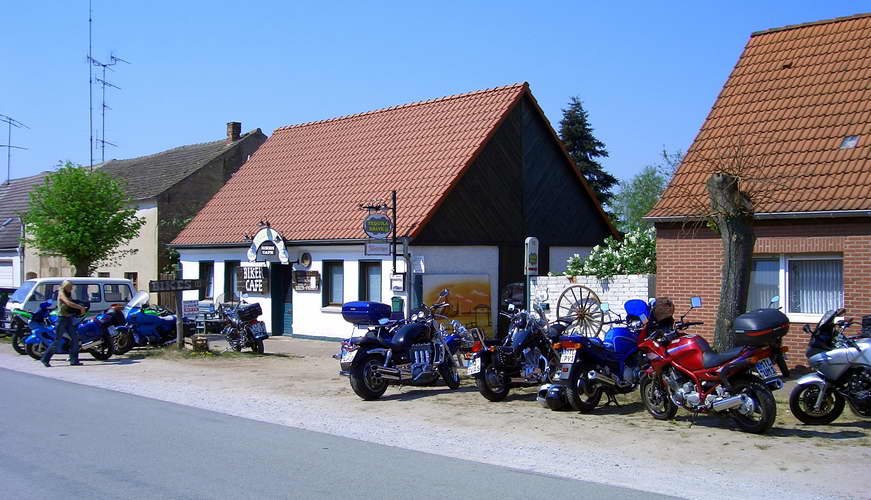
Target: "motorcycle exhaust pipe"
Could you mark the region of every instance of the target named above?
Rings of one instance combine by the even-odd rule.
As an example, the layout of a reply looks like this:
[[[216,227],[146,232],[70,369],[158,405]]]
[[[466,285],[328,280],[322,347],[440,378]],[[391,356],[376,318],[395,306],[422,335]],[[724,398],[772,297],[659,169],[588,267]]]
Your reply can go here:
[[[596,380],[603,383],[613,386],[617,386],[618,385],[616,380],[608,376],[598,372],[594,370],[588,371],[588,378],[592,380]]]
[[[100,340],[97,340],[85,343],[80,346],[80,350],[86,350],[94,348],[99,347],[101,346],[103,342],[101,338]]]
[[[711,406],[711,410],[719,412],[724,411],[736,408],[744,404],[745,400],[747,396],[742,394],[714,402]]]
[[[401,371],[397,369],[388,368],[384,367],[380,367],[375,371],[379,376],[385,379],[392,380],[401,380]]]

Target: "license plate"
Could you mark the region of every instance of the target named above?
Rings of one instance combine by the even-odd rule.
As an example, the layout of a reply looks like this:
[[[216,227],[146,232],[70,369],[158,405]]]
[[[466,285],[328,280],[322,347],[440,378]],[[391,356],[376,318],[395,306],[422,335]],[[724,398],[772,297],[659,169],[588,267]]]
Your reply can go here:
[[[763,379],[767,379],[771,378],[778,377],[778,373],[775,369],[774,364],[770,358],[766,358],[756,363],[756,371],[761,375]]]
[[[575,359],[576,350],[572,349],[566,349],[562,351],[560,361],[562,363],[573,363]]]
[[[265,327],[265,323],[261,322],[257,322],[251,326],[251,332],[257,340],[258,339],[267,336],[266,328]]]
[[[467,367],[467,375],[473,375],[479,373],[481,369],[481,357],[476,357],[470,361]]]
[[[348,363],[352,362],[356,355],[358,351],[357,349],[350,351],[344,351],[341,358],[341,363]]]

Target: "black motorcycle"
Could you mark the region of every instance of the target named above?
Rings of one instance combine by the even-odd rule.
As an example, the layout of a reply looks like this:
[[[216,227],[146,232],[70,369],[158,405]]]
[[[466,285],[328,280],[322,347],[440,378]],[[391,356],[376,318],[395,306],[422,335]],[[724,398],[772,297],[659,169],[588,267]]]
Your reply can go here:
[[[263,322],[257,319],[262,313],[262,309],[259,303],[245,303],[244,297],[239,305],[229,305],[223,304],[219,306],[219,312],[224,322],[222,333],[233,350],[239,352],[248,347],[256,354],[264,354],[264,340],[269,336]]]
[[[340,360],[340,374],[349,377],[352,390],[363,400],[376,400],[382,396],[390,384],[421,386],[434,385],[441,376],[450,389],[455,390],[460,386],[459,375],[454,356],[463,341],[458,333],[446,333],[437,319],[447,319],[436,312],[450,305],[446,302],[448,290],[443,290],[438,297],[439,302],[430,307],[424,305],[407,320],[390,321],[390,306],[373,302],[351,302],[343,305],[343,316],[345,320],[359,326],[369,327],[365,335],[350,338],[344,341],[338,354],[333,357]]]
[[[543,309],[537,302],[532,312],[517,308],[512,304],[508,304],[508,313],[499,312],[510,320],[509,333],[502,342],[493,344],[480,338],[480,347],[473,348],[474,353],[467,368],[467,374],[474,377],[479,391],[486,399],[496,402],[504,400],[512,387],[529,387],[554,382],[558,374],[559,358],[553,346],[565,328],[565,324],[558,322],[548,326]]]

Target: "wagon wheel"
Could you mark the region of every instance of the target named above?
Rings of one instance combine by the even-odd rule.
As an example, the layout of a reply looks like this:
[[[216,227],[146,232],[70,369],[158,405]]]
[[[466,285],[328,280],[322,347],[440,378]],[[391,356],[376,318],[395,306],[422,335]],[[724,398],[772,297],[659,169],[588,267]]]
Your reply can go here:
[[[597,295],[590,289],[581,285],[572,285],[564,290],[557,301],[557,318],[572,322],[565,330],[566,334],[574,334],[592,337],[598,336],[602,329],[605,314],[600,310],[600,301]]]

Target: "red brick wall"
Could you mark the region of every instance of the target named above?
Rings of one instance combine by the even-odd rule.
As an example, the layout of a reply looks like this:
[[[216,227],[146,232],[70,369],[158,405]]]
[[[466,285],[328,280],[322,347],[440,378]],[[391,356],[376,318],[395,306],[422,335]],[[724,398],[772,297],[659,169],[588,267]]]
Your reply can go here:
[[[858,318],[871,312],[871,222],[866,219],[818,219],[813,221],[797,220],[759,221],[755,229],[757,238],[754,253],[769,254],[835,253],[843,255],[845,305],[848,317]],[[707,229],[687,227],[676,224],[657,224],[657,296],[669,296],[675,302],[677,315],[689,308],[689,296],[698,295],[703,298],[703,307],[691,313],[688,319],[707,323],[696,331],[712,340],[714,319],[719,302],[722,249],[719,236]],[[806,365],[804,354],[808,338],[801,330],[802,324],[793,324],[784,342],[790,349],[790,365]]]

